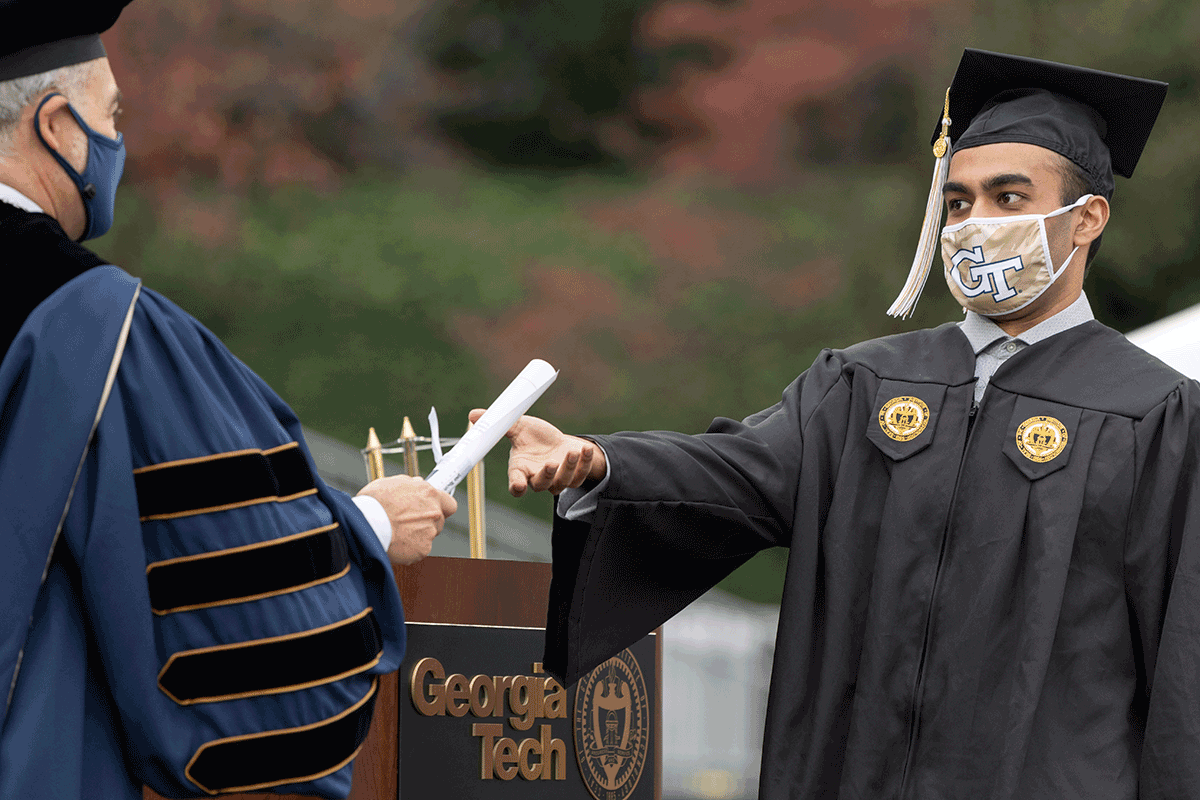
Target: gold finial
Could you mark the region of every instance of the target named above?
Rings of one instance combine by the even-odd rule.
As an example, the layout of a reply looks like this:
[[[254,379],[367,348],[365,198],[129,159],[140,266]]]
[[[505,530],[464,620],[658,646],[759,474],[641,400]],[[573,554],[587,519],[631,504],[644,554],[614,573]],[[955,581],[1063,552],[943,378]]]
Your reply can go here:
[[[951,121],[949,114],[949,87],[946,91],[944,111],[942,122],[941,134],[933,146],[933,153],[936,158],[941,158],[946,154],[949,144],[949,128]]]
[[[401,439],[404,449],[405,473],[412,477],[419,477],[419,464],[415,442],[416,434],[408,416],[404,416],[403,421]]]
[[[374,428],[370,426],[369,430],[366,456],[369,482],[384,477],[384,472],[382,446],[380,441]]]

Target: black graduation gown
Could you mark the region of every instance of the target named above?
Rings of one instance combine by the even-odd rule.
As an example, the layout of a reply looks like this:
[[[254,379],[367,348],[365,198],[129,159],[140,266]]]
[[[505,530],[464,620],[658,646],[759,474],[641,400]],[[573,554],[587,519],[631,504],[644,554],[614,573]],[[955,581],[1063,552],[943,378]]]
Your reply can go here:
[[[31,213],[0,201],[0,263],[4,266],[9,288],[0,294],[0,358],[5,353],[29,314],[57,289],[84,271],[107,262],[80,244],[70,239],[55,219],[43,213]]]
[[[1200,472],[1197,466],[1200,387],[1127,341],[1121,334],[1093,320],[1029,347],[1002,364],[974,413],[974,353],[954,323],[826,352],[784,392],[780,403],[740,422],[719,417],[702,436],[655,432],[594,437],[607,451],[612,476],[590,525],[555,519],[553,572],[545,664],[565,685],[662,623],[759,550],[774,545],[790,547],[768,706],[760,787],[761,800],[919,798],[923,800],[978,798],[1120,800],[1200,797]],[[1065,448],[1041,463],[1021,453],[1016,437],[1023,422],[1051,416],[1067,431]],[[901,396],[919,398],[929,409],[926,428],[906,442],[886,436],[880,410]]]

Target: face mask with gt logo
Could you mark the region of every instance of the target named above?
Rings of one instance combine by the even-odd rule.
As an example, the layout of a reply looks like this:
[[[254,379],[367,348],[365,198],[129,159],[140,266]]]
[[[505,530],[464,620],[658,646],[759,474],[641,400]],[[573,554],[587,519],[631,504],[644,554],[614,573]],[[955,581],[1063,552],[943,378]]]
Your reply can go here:
[[[1024,215],[1008,217],[971,219],[943,228],[941,239],[945,278],[951,292],[962,307],[984,316],[1002,316],[1021,310],[1038,298],[1057,280],[1077,251],[1077,246],[1056,271],[1053,266],[1045,226],[1046,219],[1068,212],[1082,205],[1094,195],[1087,194],[1072,204],[1043,215]]]

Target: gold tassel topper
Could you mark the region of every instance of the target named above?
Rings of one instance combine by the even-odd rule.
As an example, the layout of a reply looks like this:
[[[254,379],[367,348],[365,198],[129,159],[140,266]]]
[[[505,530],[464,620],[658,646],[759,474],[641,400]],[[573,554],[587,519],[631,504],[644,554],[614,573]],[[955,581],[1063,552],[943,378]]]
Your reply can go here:
[[[949,114],[949,88],[946,92],[941,134],[933,146],[933,153],[936,159],[934,173],[917,250],[904,287],[887,312],[890,316],[905,318],[911,316],[923,290],[939,242],[939,226],[943,201],[942,191],[947,177],[950,145],[949,128],[951,121]]]

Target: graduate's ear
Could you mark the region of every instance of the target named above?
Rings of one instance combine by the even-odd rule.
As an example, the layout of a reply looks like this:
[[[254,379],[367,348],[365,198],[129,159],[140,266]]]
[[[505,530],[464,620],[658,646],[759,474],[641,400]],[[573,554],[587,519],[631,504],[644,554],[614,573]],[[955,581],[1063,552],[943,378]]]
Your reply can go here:
[[[1110,209],[1108,201],[1102,196],[1094,195],[1081,207],[1077,223],[1073,232],[1073,247],[1078,247],[1086,250],[1092,242],[1101,235],[1109,219]]]

